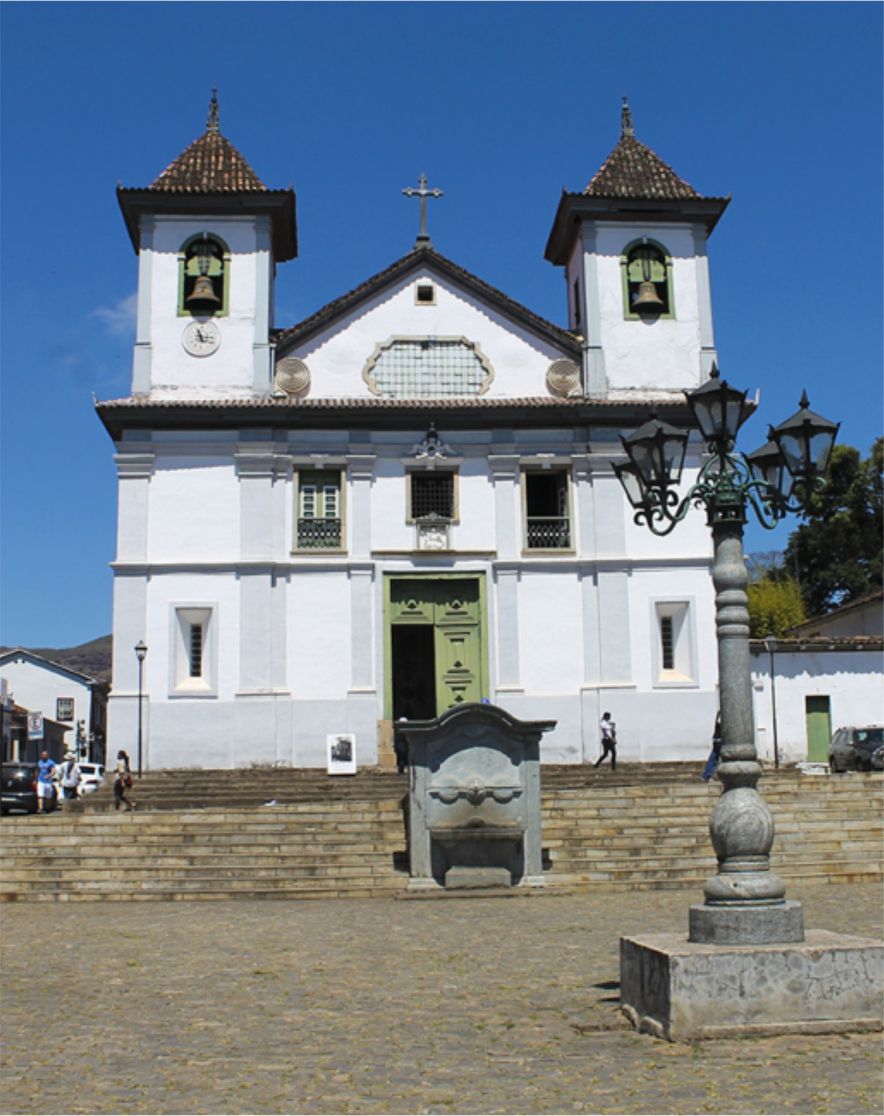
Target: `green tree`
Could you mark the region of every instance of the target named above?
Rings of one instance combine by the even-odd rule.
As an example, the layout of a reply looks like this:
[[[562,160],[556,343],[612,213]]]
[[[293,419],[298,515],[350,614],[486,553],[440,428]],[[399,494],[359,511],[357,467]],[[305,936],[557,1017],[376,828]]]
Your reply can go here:
[[[806,620],[806,613],[799,585],[793,578],[784,575],[778,571],[776,576],[767,575],[751,581],[747,587],[750,622],[750,638],[763,638],[769,634],[780,637],[790,628]]]
[[[802,524],[790,535],[785,554],[785,568],[797,574],[808,615],[820,615],[882,588],[882,537],[884,533],[884,488],[881,483],[884,470],[884,437],[874,443],[868,458],[863,459],[854,447],[838,444],[833,449],[825,488],[816,496]]]

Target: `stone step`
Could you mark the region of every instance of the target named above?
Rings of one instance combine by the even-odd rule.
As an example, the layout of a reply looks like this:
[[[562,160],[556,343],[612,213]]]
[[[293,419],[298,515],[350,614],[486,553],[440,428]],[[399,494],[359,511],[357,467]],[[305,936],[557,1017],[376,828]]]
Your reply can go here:
[[[321,773],[312,780],[311,798],[277,807],[234,806],[230,794],[213,807],[189,802],[183,811],[159,809],[117,814],[107,787],[93,798],[105,797],[105,809],[69,811],[43,818],[5,818],[0,826],[0,898],[45,901],[177,899],[346,897],[401,893],[408,878],[401,870],[405,849],[403,781],[388,775],[365,776],[361,798],[354,782],[345,795]],[[593,774],[577,770],[585,786],[563,785],[575,772],[560,773],[561,789],[547,787],[543,799],[543,841],[555,886],[631,888],[699,886],[716,870],[707,830],[709,812],[720,791],[690,775],[690,785],[684,783],[687,765],[673,765],[668,782],[637,778],[601,784]],[[763,788],[778,827],[772,867],[785,878],[880,880],[882,876],[882,779],[812,780],[781,772],[767,780]],[[234,787],[233,773],[224,773],[216,782]],[[295,772],[290,778],[304,790],[308,781]]]

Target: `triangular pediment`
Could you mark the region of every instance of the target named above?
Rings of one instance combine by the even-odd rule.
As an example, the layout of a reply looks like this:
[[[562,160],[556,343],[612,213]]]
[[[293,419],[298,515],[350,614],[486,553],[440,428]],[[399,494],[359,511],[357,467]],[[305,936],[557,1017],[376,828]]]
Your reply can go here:
[[[371,397],[379,400],[511,398],[580,392],[580,338],[544,319],[427,246],[423,245],[324,307],[299,324],[276,334],[277,387],[300,397],[322,399]]]
[[[521,329],[530,331],[569,352],[580,354],[580,340],[576,335],[548,321],[494,287],[431,248],[422,246],[415,249],[351,290],[325,305],[300,323],[276,332],[277,349],[281,356],[318,332],[334,328],[336,323],[343,323],[361,307],[367,307],[386,291],[399,285],[411,275],[423,270],[460,289],[474,301],[483,304]]]

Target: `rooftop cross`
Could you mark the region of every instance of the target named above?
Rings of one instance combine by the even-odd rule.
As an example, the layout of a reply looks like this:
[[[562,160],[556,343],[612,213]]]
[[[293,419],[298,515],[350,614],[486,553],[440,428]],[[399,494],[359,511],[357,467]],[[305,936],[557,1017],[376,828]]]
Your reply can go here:
[[[443,196],[443,191],[437,188],[429,189],[427,185],[427,178],[425,173],[421,173],[419,177],[419,184],[418,188],[407,187],[402,190],[403,195],[410,197],[417,196],[420,200],[420,227],[418,236],[415,243],[415,247],[424,244],[429,245],[431,241],[427,231],[426,214],[427,197],[438,198]]]

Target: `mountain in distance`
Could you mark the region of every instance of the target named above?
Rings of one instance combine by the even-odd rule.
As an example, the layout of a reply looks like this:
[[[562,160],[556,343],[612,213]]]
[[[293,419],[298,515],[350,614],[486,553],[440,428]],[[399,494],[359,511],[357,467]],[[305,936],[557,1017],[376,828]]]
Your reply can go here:
[[[98,681],[109,684],[111,675],[112,647],[112,635],[106,635],[71,648],[25,648],[33,653],[53,662],[94,678]],[[0,653],[13,649],[6,647],[2,647]]]

